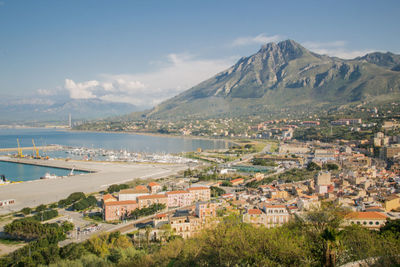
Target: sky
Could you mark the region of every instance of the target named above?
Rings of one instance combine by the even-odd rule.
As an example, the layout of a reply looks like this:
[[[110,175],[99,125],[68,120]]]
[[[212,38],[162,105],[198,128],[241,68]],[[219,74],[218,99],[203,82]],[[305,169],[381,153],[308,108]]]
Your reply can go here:
[[[4,99],[11,98],[27,103],[49,104],[58,99],[99,99],[107,101],[132,103],[137,106],[150,107],[191,87],[234,64],[240,57],[255,54],[264,43],[292,39],[315,52],[345,58],[352,58],[376,51],[400,53],[400,32],[399,27],[400,1],[338,0],[315,1],[311,0],[263,1],[252,0],[244,1],[228,0],[175,1],[129,0],[59,0],[0,0],[0,96]]]

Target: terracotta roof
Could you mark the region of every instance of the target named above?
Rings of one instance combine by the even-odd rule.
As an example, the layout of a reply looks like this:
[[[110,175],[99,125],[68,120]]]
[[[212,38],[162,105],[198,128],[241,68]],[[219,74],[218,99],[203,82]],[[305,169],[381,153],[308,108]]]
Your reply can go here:
[[[347,220],[348,219],[365,220],[371,219],[378,220],[384,220],[388,217],[384,214],[379,212],[352,212],[345,216]]]
[[[147,191],[148,190],[146,186],[142,185],[139,185],[134,188],[137,190],[146,190]]]
[[[107,195],[103,195],[103,201],[112,200],[117,200],[114,196],[110,194],[105,194]]]
[[[189,192],[188,191],[180,190],[178,191],[171,191],[166,193],[166,195],[179,194],[188,194]]]
[[[258,209],[249,209],[248,212],[248,214],[253,215],[262,214],[262,211]]]
[[[163,218],[167,217],[167,214],[163,213],[164,214],[156,214],[156,216],[154,217],[159,218]]]
[[[148,185],[151,187],[155,186],[159,186],[161,185],[155,182],[150,182]]]
[[[152,195],[138,196],[137,198],[138,200],[145,199],[152,199],[163,198],[167,198],[167,196],[163,194],[158,194],[156,195]]]
[[[232,183],[241,181],[245,181],[244,180],[243,178],[239,178],[229,181]]]
[[[265,208],[286,208],[286,206],[284,205],[264,205]]]
[[[186,189],[190,191],[193,190],[206,190],[211,188],[205,187],[192,187],[190,188]]]
[[[146,187],[142,188],[141,187],[139,188],[137,187],[133,189],[124,189],[119,192],[119,194],[135,194],[144,193],[148,193],[149,191]]]
[[[105,206],[113,206],[124,205],[128,205],[137,204],[137,202],[132,200],[128,200],[124,201],[116,201],[105,203]]]

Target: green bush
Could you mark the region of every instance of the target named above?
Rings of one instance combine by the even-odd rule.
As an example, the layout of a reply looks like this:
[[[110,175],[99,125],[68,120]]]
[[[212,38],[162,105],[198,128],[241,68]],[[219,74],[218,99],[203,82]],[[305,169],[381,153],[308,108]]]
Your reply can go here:
[[[31,208],[27,207],[23,208],[21,211],[24,215],[28,215],[31,214],[32,210]]]

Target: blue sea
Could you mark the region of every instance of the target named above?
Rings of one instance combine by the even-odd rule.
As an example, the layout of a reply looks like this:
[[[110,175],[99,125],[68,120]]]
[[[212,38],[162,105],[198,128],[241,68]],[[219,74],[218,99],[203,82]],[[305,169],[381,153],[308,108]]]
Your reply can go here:
[[[130,152],[165,153],[176,153],[194,151],[198,148],[207,149],[216,149],[227,148],[230,146],[230,142],[223,140],[196,139],[180,137],[175,137],[155,136],[132,134],[118,133],[88,132],[79,132],[51,129],[35,129],[0,129],[0,148],[10,148],[17,147],[17,137],[19,139],[21,146],[27,146],[32,147],[32,140],[33,138],[37,146],[41,146],[53,144],[68,146],[92,148],[100,148],[112,150],[126,150]]]
[[[190,138],[176,137],[153,136],[132,134],[118,133],[78,132],[54,129],[33,128],[25,129],[7,129],[0,129],[0,148],[13,148],[17,147],[17,137],[22,147],[32,147],[32,139],[34,139],[36,146],[42,146],[54,144],[66,146],[93,148],[101,148],[109,150],[126,150],[130,152],[161,153],[176,153],[194,151],[198,148],[207,149],[217,149],[228,148],[231,143],[223,140],[194,139]],[[55,174],[59,176],[67,175],[71,171],[60,169],[12,163],[0,162],[0,174],[4,174],[7,179],[14,181],[25,181],[38,179],[48,173]],[[69,157],[64,151],[48,151],[46,155],[57,157]],[[24,154],[32,154],[34,152],[24,151]]]

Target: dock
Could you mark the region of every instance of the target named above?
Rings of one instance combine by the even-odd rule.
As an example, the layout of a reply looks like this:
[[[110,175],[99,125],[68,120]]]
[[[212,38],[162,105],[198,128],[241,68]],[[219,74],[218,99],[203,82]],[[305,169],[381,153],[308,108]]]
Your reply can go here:
[[[76,167],[75,164],[72,164],[67,161],[59,160],[48,160],[38,159],[18,158],[4,157],[0,157],[0,162],[7,162],[38,166],[55,168],[60,169],[64,169],[69,170],[73,169],[76,171],[80,171],[89,173],[93,173],[97,171],[96,170],[82,167]]]
[[[18,149],[21,149],[22,151],[31,150],[31,151],[35,149],[34,147],[23,147],[17,148],[19,147],[15,147],[13,148],[0,148],[0,152],[11,152],[18,151]],[[50,145],[46,146],[37,146],[36,149],[41,150],[54,150],[61,149],[62,147],[58,145]]]

